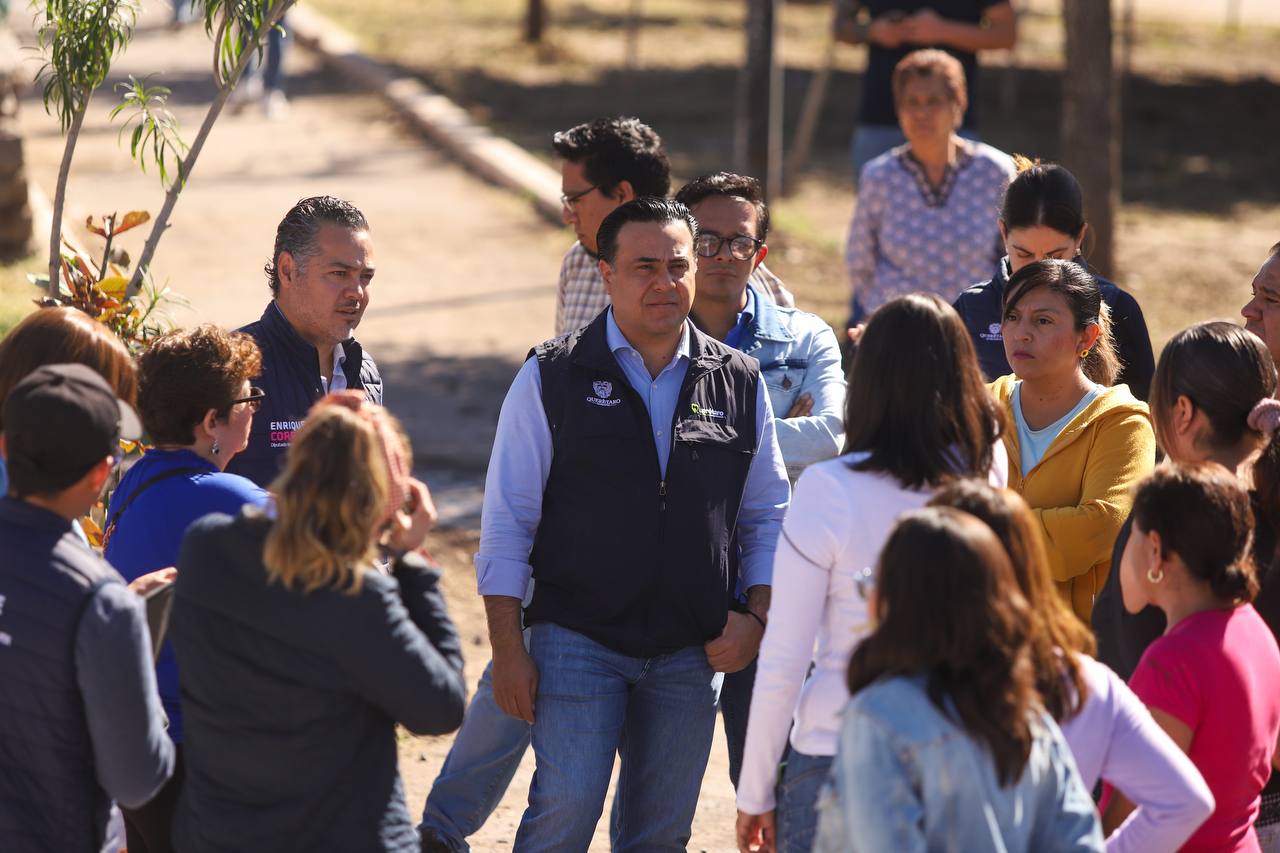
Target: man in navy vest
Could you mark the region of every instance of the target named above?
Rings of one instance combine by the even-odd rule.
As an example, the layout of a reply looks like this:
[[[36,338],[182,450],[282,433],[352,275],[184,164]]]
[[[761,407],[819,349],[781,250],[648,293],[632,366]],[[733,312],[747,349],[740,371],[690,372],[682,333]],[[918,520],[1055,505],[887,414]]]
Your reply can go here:
[[[98,853],[104,841],[111,800],[133,809],[146,804],[171,776],[175,759],[158,696],[143,602],[84,540],[75,523],[94,505],[117,460],[120,438],[139,439],[142,430],[136,415],[96,372],[81,364],[39,367],[14,387],[4,403],[5,432],[0,438],[10,477],[9,494],[0,499],[0,684],[4,685],[0,709],[0,850],[48,850]]]
[[[493,694],[504,712],[530,722],[537,768],[515,847],[523,851],[586,850],[602,810],[615,754],[622,759],[611,831],[614,849],[678,850],[686,846],[711,743],[721,673],[740,669],[752,659],[767,612],[773,553],[790,492],[758,363],[702,334],[687,321],[694,291],[696,222],[683,204],[646,197],[622,205],[604,219],[597,235],[601,270],[612,304],[586,327],[539,346],[520,370],[504,402],[488,474],[477,572],[493,649]],[[740,579],[749,601],[739,612],[731,609]],[[522,601],[531,577],[537,581],[522,623]],[[528,652],[520,635],[523,623],[531,626]]]
[[[329,392],[347,389],[362,390],[371,402],[382,404],[382,381],[373,359],[352,336],[369,302],[369,287],[375,271],[372,239],[365,216],[350,203],[327,195],[300,200],[278,225],[272,261],[265,266],[273,297],[259,320],[240,329],[254,337],[262,353],[262,375],[252,381],[267,393],[254,420],[246,449],[235,456],[225,470],[247,478],[265,488],[279,475],[287,447],[314,402]]]

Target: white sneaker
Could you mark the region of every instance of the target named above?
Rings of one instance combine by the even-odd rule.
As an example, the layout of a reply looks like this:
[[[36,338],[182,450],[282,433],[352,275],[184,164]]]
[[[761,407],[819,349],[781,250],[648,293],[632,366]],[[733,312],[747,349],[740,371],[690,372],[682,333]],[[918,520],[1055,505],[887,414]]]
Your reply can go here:
[[[287,118],[290,110],[290,104],[283,91],[279,89],[274,89],[266,93],[263,99],[263,108],[266,118],[271,121],[281,121]]]

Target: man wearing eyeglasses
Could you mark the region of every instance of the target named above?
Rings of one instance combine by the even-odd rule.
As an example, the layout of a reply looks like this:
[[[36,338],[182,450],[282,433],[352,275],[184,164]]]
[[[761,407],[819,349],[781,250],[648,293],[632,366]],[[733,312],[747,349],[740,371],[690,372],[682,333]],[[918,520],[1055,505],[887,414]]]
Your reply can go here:
[[[690,316],[700,330],[756,359],[759,363],[775,417],[775,430],[789,477],[794,481],[806,465],[838,455],[844,440],[843,417],[845,382],[837,340],[830,326],[817,315],[773,304],[750,278],[766,256],[769,212],[757,179],[723,172],[697,178],[680,189],[674,197],[690,209],[700,226],[693,246],[697,255],[696,292]],[[729,775],[736,788],[742,759],[758,647],[764,627],[740,613],[730,613],[724,646],[736,649],[735,659],[729,662],[720,700],[729,756]]]
[[[352,336],[368,305],[375,268],[371,233],[364,215],[350,203],[327,195],[300,200],[278,225],[272,261],[265,267],[273,296],[259,320],[240,329],[253,337],[262,352],[262,375],[252,381],[266,393],[254,420],[247,447],[233,458],[225,470],[244,477],[265,488],[279,474],[287,448],[313,403],[326,393],[346,389],[362,390],[371,402],[382,404],[382,381],[374,360]]]
[[[665,197],[670,191],[669,163],[661,139],[652,129],[634,117],[601,118],[554,134],[553,151],[561,160],[563,221],[574,229],[577,239],[563,260],[557,289],[555,335],[561,336],[589,324],[609,303],[597,259],[596,233],[603,219],[618,206],[639,197]],[[794,299],[776,276],[761,265],[750,274],[760,293],[781,305],[794,306]]]

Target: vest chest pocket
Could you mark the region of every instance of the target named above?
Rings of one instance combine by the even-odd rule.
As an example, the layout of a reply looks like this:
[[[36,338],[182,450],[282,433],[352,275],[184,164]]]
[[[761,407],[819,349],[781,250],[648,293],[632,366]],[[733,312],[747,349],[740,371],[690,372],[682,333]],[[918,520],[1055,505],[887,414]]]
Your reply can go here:
[[[697,460],[700,452],[722,453],[723,452],[752,454],[754,450],[754,443],[750,437],[742,436],[734,425],[708,420],[687,418],[677,422],[675,430],[675,439],[678,444],[689,446],[693,459]]]

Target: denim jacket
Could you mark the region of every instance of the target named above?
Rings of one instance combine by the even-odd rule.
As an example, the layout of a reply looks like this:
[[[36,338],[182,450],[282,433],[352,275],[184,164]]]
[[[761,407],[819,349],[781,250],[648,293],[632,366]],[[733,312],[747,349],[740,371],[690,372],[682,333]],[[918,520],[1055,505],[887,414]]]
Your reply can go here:
[[[843,422],[846,384],[838,345],[831,327],[816,315],[793,308],[782,307],[756,291],[755,314],[740,341],[740,350],[758,361],[767,387],[775,418],[776,434],[789,477],[794,481],[808,464],[838,456],[844,440]],[[804,391],[812,396],[814,404],[809,417],[787,419],[785,415]]]
[[[886,678],[859,692],[846,708],[831,777],[818,800],[820,815],[814,853],[877,851],[912,853],[934,851],[1055,853],[1069,851],[1102,851],[1104,846],[1096,809],[1080,778],[1062,734],[1047,714],[1037,714],[1030,758],[1019,779],[1009,787],[1001,787],[989,751],[929,701],[924,676]]]

